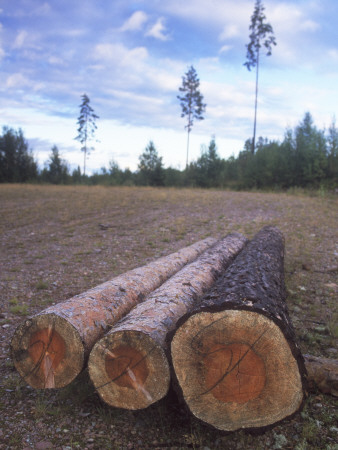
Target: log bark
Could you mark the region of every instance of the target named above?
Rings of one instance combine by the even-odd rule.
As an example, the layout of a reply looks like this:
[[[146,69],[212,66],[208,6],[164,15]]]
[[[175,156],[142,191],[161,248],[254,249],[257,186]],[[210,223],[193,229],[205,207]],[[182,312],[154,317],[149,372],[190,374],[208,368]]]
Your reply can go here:
[[[15,367],[28,384],[35,388],[58,388],[66,386],[78,375],[83,368],[94,344],[109,328],[126,314],[138,303],[144,300],[145,296],[158,287],[168,278],[194,259],[217,241],[212,238],[207,238],[170,255],[158,259],[144,266],[131,270],[77,296],[53,306],[26,320],[16,329],[11,342],[12,355]]]
[[[310,355],[304,355],[305,365],[307,370],[308,376],[308,384],[309,390],[314,391],[317,389],[325,394],[329,394],[338,397],[338,360],[331,359],[329,358],[317,357]]]
[[[242,428],[262,428],[276,423],[299,410],[303,401],[305,390],[305,371],[303,358],[296,342],[294,331],[287,309],[283,262],[284,254],[284,242],[282,234],[276,227],[264,227],[245,248],[193,312],[181,319],[171,344],[172,361],[176,376],[176,386],[192,414],[204,422],[220,430],[230,431]]]
[[[224,238],[215,246],[205,252],[193,262],[186,266],[151,294],[144,303],[137,305],[127,316],[114,326],[106,336],[96,343],[90,355],[88,365],[90,377],[102,399],[107,403],[113,406],[133,410],[144,408],[161,399],[167,394],[170,382],[170,373],[166,350],[166,337],[169,332],[175,329],[177,320],[186,313],[191,310],[198,300],[211,286],[215,281],[216,277],[225,269],[242,249],[247,242],[246,238],[238,233],[234,233]]]

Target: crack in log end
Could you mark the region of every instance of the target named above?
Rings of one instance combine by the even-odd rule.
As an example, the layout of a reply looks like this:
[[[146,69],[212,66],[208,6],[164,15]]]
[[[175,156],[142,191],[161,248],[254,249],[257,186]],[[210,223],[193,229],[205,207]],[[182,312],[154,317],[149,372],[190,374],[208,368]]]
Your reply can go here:
[[[143,387],[149,374],[146,358],[141,352],[129,346],[119,346],[111,351],[107,352],[105,358],[105,370],[110,380],[119,386],[137,390],[143,392]]]
[[[259,396],[264,387],[266,379],[264,361],[256,354],[252,348],[245,344],[239,343],[232,343],[227,345],[217,345],[209,349],[209,353],[203,358],[204,376],[207,392],[211,392],[215,398],[223,402],[245,403]]]
[[[171,342],[172,363],[183,398],[188,407],[195,417],[220,430],[231,431],[243,428],[255,428],[266,427],[294,414],[301,407],[304,396],[301,376],[297,362],[282,331],[274,321],[262,314],[252,311],[231,309],[217,312],[199,312],[191,316],[178,328]]]
[[[31,335],[28,350],[29,355],[34,364],[34,370],[39,377],[43,380],[43,388],[55,388],[55,373],[60,365],[65,355],[66,347],[64,340],[51,326],[37,331]]]
[[[156,345],[148,335],[142,332],[131,330],[122,330],[108,335],[97,343],[90,354],[88,365],[89,375],[100,397],[108,404],[114,407],[135,410],[145,408],[164,397],[169,390],[170,373],[169,366],[163,350],[160,346]]]
[[[13,359],[15,367],[26,382],[36,389],[57,388],[63,387],[75,378],[84,365],[84,349],[81,337],[73,326],[62,317],[55,314],[42,314],[36,316],[22,324],[16,329],[11,342],[11,347]]]

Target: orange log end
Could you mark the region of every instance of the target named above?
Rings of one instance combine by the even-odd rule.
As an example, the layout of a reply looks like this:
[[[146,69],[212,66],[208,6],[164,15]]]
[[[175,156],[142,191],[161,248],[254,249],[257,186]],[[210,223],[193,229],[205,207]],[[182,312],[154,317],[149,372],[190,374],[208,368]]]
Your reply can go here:
[[[266,377],[264,364],[261,358],[248,345],[240,343],[230,344],[211,348],[209,352],[203,359],[205,374],[205,385],[215,398],[223,402],[228,402],[245,403],[259,396],[265,384]]]
[[[113,352],[106,353],[105,364],[107,374],[110,379],[119,386],[135,389],[144,385],[149,373],[146,356],[139,351],[132,347],[126,346],[120,346],[113,349]]]
[[[36,368],[36,371],[41,373],[41,375],[44,380],[45,388],[55,388],[55,384],[54,377],[55,371],[64,357],[66,348],[67,347],[63,339],[53,328],[49,327],[37,331],[31,335],[28,350],[30,356]]]

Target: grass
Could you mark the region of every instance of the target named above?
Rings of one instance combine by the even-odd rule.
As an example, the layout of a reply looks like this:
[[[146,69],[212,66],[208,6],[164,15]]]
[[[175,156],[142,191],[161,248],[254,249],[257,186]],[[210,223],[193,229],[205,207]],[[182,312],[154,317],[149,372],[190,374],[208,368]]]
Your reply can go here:
[[[309,196],[298,190],[288,193],[264,193],[119,187],[0,185],[1,292],[0,307],[5,338],[9,342],[14,329],[26,316],[37,313],[52,303],[57,303],[82,292],[121,273],[209,236],[220,238],[233,231],[242,232],[250,238],[265,224],[278,225],[285,237],[285,269],[289,310],[302,351],[319,356],[338,357],[334,350],[337,346],[338,331],[336,306],[337,284],[337,265],[333,246],[337,236],[337,197],[323,193]],[[6,363],[0,366],[0,391],[2,415],[0,422],[4,430],[13,432],[9,448],[19,448],[24,433],[41,434],[36,439],[52,441],[56,449],[66,445],[83,448],[90,444],[95,448],[129,448],[154,448],[267,449],[274,448],[322,449],[332,450],[338,441],[336,426],[336,399],[319,393],[309,394],[303,413],[260,435],[240,431],[226,435],[205,426],[185,413],[171,398],[166,398],[143,411],[123,411],[110,408],[99,400],[85,372],[70,385],[56,392],[45,392],[41,395],[25,386],[11,364]],[[52,434],[62,421],[70,432],[59,436]],[[21,411],[25,412],[25,432],[17,431]],[[93,430],[94,441],[87,442],[86,430]],[[107,229],[101,229],[100,224],[110,225]],[[37,419],[42,429],[36,430]]]
[[[49,286],[48,282],[47,282],[43,280],[39,280],[36,284],[35,288],[38,290],[46,290],[50,287]]]

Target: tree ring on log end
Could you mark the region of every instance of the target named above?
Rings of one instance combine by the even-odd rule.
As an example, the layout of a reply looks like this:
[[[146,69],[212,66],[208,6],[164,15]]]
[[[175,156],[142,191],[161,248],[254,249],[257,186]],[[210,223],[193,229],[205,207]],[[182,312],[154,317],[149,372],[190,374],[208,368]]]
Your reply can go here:
[[[109,378],[118,385],[122,387],[128,387],[132,389],[137,389],[137,386],[143,386],[149,373],[146,361],[147,355],[129,346],[124,345],[113,349],[106,353],[105,366],[106,372]]]
[[[73,326],[63,318],[54,314],[41,314],[27,320],[17,328],[13,336],[11,344],[14,365],[24,380],[34,388],[39,389],[64,387],[72,381],[82,369],[84,361],[84,349],[80,336]]]
[[[204,357],[202,358],[204,367],[204,377],[207,390],[211,392],[215,398],[223,402],[230,402],[245,403],[259,396],[264,387],[266,378],[264,362],[254,349],[246,344],[238,342],[225,345],[211,345]]]
[[[220,430],[232,431],[241,428],[263,427],[277,422],[294,413],[299,407],[303,399],[303,389],[297,361],[292,354],[290,347],[280,328],[270,319],[260,313],[244,310],[227,310],[220,312],[201,312],[193,315],[184,322],[174,335],[171,346],[172,359],[178,383],[182,390],[185,401],[191,411],[196,417]]]
[[[135,410],[145,408],[164,397],[168,391],[170,378],[169,365],[164,351],[150,336],[143,332],[132,330],[124,330],[110,333],[96,343],[90,355],[88,365],[90,377],[97,391],[104,401],[112,406],[126,409]]]

